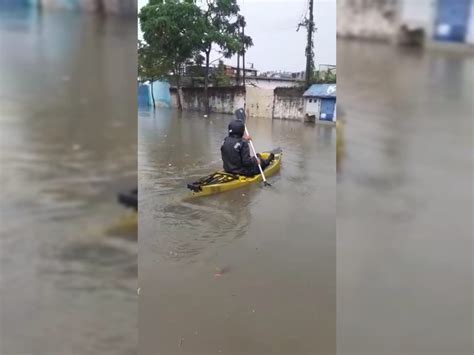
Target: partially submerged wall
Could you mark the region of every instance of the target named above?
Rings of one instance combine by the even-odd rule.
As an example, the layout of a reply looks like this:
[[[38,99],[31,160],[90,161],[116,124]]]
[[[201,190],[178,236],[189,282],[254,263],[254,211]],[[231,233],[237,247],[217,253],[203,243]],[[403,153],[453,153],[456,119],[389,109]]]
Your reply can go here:
[[[153,82],[153,95],[155,102],[155,106],[158,107],[167,107],[167,108],[171,107],[171,105],[170,86],[168,82],[162,81],[157,81]],[[151,94],[151,87],[150,89],[150,96]]]
[[[252,117],[272,118],[274,91],[275,90],[271,89],[248,86],[246,89],[246,108],[247,116]]]
[[[42,7],[46,9],[57,9],[80,10],[94,12],[103,12],[107,14],[137,16],[137,4],[136,0],[37,0]]]
[[[401,4],[401,0],[337,0],[337,35],[341,37],[369,39],[376,40],[391,41],[396,37],[398,30],[397,18]]]
[[[285,87],[272,90],[252,87],[218,87],[220,88],[209,87],[209,102],[211,112],[230,114],[234,114],[235,110],[242,107],[246,106],[246,112],[249,117],[256,117],[305,121],[305,116],[304,101],[303,94],[306,88],[302,87],[295,87],[289,88]],[[205,112],[204,101],[204,88],[199,87],[195,88],[182,88],[182,102],[183,110],[187,110]],[[171,88],[171,107],[176,108],[178,105],[177,92],[177,88]]]
[[[147,106],[151,106],[152,102],[150,92],[150,86],[146,84],[138,84],[137,87],[137,102],[138,106],[144,107]]]
[[[220,88],[208,87],[209,97],[209,103],[211,112],[232,114],[239,108],[244,107],[245,101],[245,88],[241,87],[218,87]],[[204,88],[200,87],[195,88],[182,88],[182,105],[184,110],[198,111],[205,112],[204,101]],[[176,88],[170,88],[171,96],[171,107],[177,107],[177,92]]]
[[[305,91],[303,87],[296,87],[294,88],[276,88],[274,91],[274,95],[273,112],[272,117],[275,119],[284,119],[304,121],[304,100],[302,95]]]

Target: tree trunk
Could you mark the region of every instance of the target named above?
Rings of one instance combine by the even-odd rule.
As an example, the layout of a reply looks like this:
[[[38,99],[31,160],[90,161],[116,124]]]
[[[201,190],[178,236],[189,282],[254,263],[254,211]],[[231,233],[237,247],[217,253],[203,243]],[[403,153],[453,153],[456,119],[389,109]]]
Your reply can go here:
[[[176,76],[177,80],[177,96],[178,110],[182,111],[183,110],[182,106],[181,93],[180,76],[180,74],[179,74]]]
[[[210,49],[206,51],[206,60],[205,79],[204,94],[204,98],[205,114],[208,115],[210,114],[209,99],[208,89],[209,83],[209,71]]]
[[[155,101],[153,84],[154,82],[153,78],[149,81],[151,82],[150,87],[151,85],[151,90],[152,102],[153,108],[155,111]]]

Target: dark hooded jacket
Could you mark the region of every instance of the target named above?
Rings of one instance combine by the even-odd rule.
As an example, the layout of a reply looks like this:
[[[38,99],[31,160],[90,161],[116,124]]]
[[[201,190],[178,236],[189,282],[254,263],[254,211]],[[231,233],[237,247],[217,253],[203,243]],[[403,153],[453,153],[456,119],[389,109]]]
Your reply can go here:
[[[223,167],[226,172],[234,174],[239,174],[248,175],[252,173],[257,165],[257,162],[255,158],[251,157],[250,152],[249,143],[242,138],[245,130],[245,127],[242,121],[238,120],[233,120],[229,125],[229,136],[226,137],[221,147],[221,152],[223,163]]]

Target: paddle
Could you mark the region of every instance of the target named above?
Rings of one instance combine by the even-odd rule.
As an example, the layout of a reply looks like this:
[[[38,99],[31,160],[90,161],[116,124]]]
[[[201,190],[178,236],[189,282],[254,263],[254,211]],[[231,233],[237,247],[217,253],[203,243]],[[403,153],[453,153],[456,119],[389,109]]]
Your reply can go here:
[[[246,117],[245,112],[243,108],[240,108],[234,112],[237,119],[243,122],[245,127],[245,134],[250,137],[247,127],[245,123],[246,121]],[[262,169],[260,163],[258,163],[259,170],[263,180],[264,184],[264,186],[271,186],[271,184],[267,182],[266,178]],[[250,146],[253,154],[257,159],[257,156],[252,140],[249,140]]]

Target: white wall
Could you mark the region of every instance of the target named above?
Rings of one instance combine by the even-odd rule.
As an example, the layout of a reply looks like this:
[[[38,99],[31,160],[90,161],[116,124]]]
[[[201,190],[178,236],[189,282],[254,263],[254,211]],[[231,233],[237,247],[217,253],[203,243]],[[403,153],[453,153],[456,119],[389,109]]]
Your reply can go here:
[[[428,40],[432,40],[434,35],[434,25],[436,17],[436,0],[404,0],[400,2],[400,23],[406,25],[410,28],[417,27],[421,27],[425,29],[427,38]],[[474,0],[471,0],[471,4],[468,31],[466,41],[467,43],[474,44]]]
[[[318,119],[320,114],[320,110],[321,100],[320,99],[312,98],[313,99],[305,99],[305,113],[307,113],[310,115],[315,115]]]
[[[252,117],[272,118],[273,102],[274,94],[273,89],[269,89],[257,87],[247,86],[246,89],[246,106],[247,116]]]
[[[432,33],[435,11],[435,0],[404,0],[400,2],[400,23],[405,24],[410,28],[417,27],[423,27],[428,35]]]
[[[474,45],[474,0],[471,0],[471,9],[470,14],[468,31],[467,38],[467,42]]]
[[[49,9],[64,9],[75,10],[79,9],[89,11],[98,11],[98,1],[94,0],[81,0],[77,1],[65,0],[39,0],[44,8]],[[105,12],[109,14],[119,14],[134,15],[136,12],[136,0],[104,0],[104,6]]]
[[[342,37],[352,37],[368,39],[389,40],[393,39],[397,32],[397,23],[396,16],[391,17],[386,15],[389,13],[396,13],[399,9],[401,0],[397,1],[381,0],[337,0],[337,34]]]
[[[298,86],[300,82],[295,81],[281,80],[267,80],[262,78],[254,79],[256,78],[249,79],[251,78],[246,78],[246,87],[257,87],[265,89],[272,89],[272,90],[278,87],[291,87]]]

